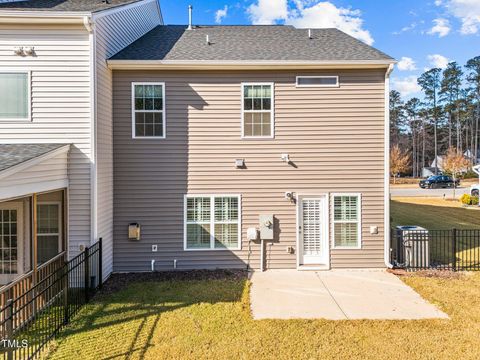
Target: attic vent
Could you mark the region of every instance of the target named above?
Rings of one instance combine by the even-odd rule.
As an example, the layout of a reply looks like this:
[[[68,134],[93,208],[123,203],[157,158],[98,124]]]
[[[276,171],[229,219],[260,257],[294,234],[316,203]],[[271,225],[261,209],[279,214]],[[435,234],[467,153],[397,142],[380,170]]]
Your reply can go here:
[[[296,86],[299,87],[339,87],[339,80],[338,76],[297,76],[296,80]]]

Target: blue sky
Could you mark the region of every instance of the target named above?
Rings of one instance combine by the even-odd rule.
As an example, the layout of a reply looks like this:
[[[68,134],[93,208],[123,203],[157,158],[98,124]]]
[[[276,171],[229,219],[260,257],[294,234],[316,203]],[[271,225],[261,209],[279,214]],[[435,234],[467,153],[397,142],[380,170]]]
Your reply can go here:
[[[456,61],[463,65],[469,59],[480,54],[480,0],[333,0],[327,1],[307,0],[160,0],[165,24],[186,24],[188,20],[187,6],[192,3],[194,10],[194,24],[201,24],[290,24],[306,28],[337,27],[385,52],[401,62],[392,75],[392,86],[401,92],[406,98],[421,95],[414,79],[426,69],[434,67],[443,67],[449,61]]]

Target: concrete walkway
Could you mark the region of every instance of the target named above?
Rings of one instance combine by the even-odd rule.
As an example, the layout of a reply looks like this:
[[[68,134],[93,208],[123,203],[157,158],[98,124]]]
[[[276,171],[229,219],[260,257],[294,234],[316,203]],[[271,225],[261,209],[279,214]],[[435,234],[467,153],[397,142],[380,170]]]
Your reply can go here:
[[[265,272],[256,272],[252,274],[251,303],[252,314],[254,319],[287,319],[302,318],[306,319],[319,318],[334,320],[357,319],[405,319],[448,318],[448,316],[423,299],[413,289],[406,285],[394,275],[382,270],[343,270],[321,271],[269,270]]]

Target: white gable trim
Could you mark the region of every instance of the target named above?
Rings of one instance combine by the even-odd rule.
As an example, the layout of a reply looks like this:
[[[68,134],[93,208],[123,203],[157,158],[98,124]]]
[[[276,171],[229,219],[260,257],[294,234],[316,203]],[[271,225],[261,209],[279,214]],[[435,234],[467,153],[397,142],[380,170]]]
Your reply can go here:
[[[0,179],[2,179],[29,168],[30,167],[52,158],[63,153],[68,152],[70,148],[70,143],[61,147],[48,152],[44,154],[23,162],[6,169],[0,172]]]

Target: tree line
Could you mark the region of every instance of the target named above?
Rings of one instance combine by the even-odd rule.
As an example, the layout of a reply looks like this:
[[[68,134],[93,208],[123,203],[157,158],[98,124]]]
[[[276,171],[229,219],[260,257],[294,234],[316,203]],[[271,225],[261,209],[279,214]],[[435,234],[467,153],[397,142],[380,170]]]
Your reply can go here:
[[[451,149],[455,149],[457,153],[462,153],[468,159],[470,166],[474,165],[479,157],[480,87],[480,55],[469,60],[462,66],[455,62],[450,62],[445,69],[435,68],[426,71],[418,77],[417,81],[424,95],[423,101],[416,97],[411,98],[405,101],[397,90],[390,91],[390,134],[391,148],[397,147],[404,155],[409,157],[409,165],[404,175],[419,177],[424,167],[429,167],[437,156],[443,156]]]

